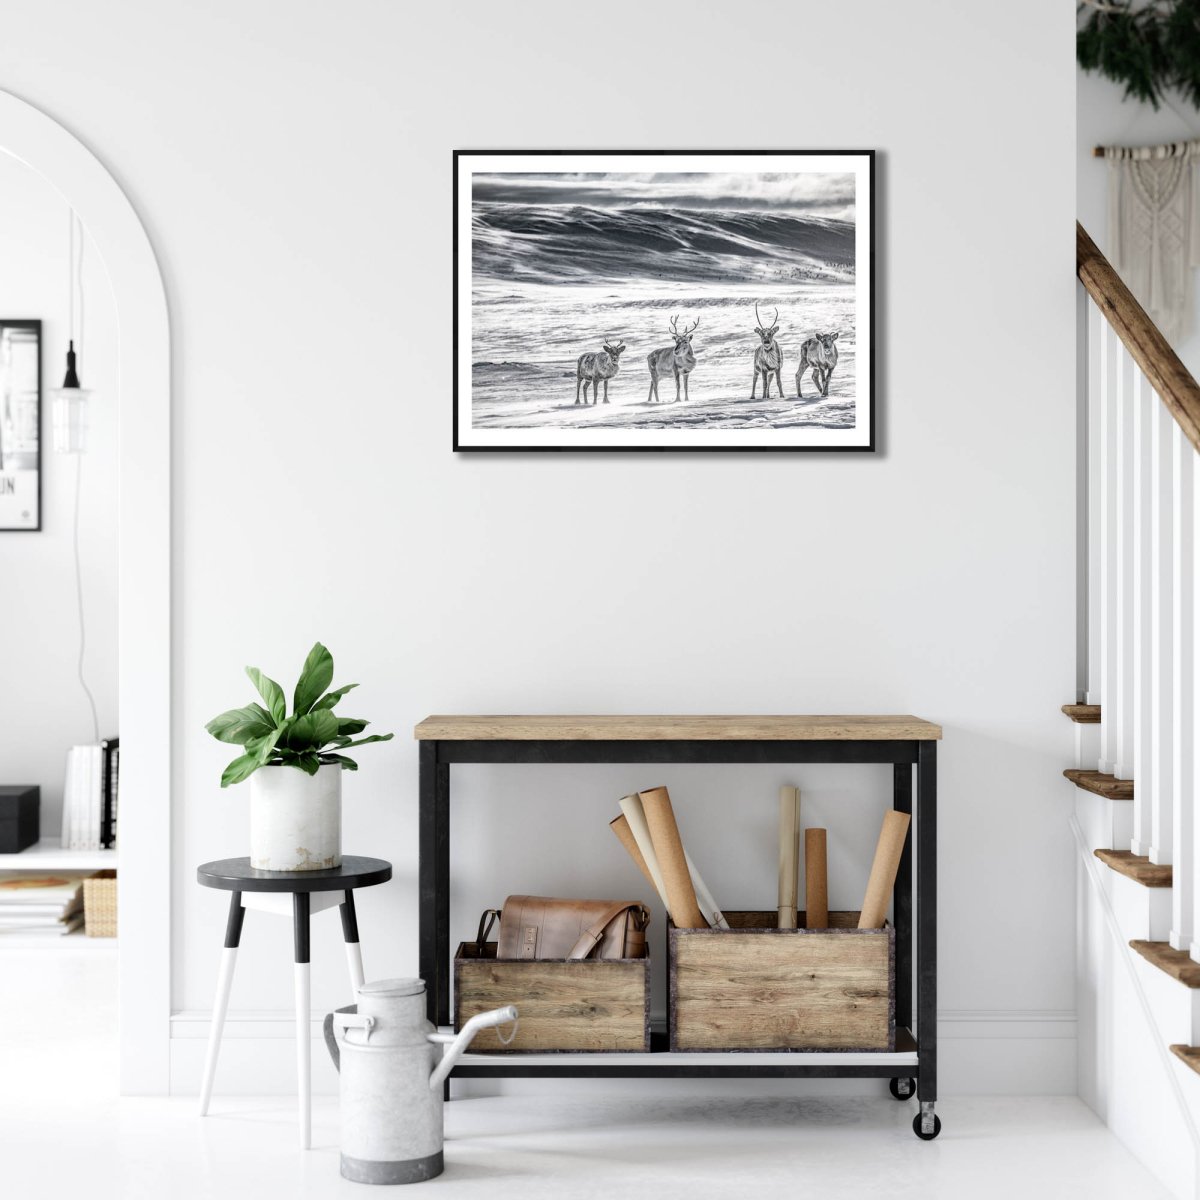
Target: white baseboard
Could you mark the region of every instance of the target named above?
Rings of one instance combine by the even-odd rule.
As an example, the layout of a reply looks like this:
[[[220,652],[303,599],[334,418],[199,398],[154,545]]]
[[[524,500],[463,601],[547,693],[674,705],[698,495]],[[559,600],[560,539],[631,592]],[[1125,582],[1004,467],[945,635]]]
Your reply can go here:
[[[939,1095],[1076,1095],[1076,1016],[1072,1010],[946,1010],[939,1017]],[[214,1095],[283,1095],[295,1093],[294,1024],[287,1011],[242,1011],[227,1016]],[[880,1094],[880,1081],[784,1080],[704,1080],[593,1080],[463,1081],[454,1086],[465,1095],[589,1088],[625,1092],[632,1086],[665,1094],[703,1090],[733,1094]],[[202,1011],[181,1011],[171,1017],[171,1094],[198,1095],[210,1014]],[[338,1079],[323,1044],[321,1030],[324,1014],[314,1014],[311,1025],[314,1094],[335,1094]]]

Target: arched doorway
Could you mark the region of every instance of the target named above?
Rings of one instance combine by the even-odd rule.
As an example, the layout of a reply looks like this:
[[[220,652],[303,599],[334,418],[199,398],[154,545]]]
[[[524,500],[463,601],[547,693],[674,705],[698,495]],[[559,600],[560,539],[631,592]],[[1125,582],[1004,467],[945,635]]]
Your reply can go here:
[[[105,265],[118,310],[119,500],[119,705],[122,746],[119,891],[120,1089],[123,1094],[167,1093],[169,1083],[171,818],[170,402],[171,398],[169,322],[164,285],[152,245],[130,201],[104,165],[62,125],[19,98],[0,91],[0,149],[38,173],[78,213]]]

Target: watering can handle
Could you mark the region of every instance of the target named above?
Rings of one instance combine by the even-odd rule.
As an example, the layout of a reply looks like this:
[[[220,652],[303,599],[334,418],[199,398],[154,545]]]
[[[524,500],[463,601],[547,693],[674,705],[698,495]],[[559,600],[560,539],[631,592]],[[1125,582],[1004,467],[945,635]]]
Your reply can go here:
[[[357,1005],[351,1005],[326,1014],[323,1024],[324,1039],[336,1069],[340,1072],[340,1049],[334,1028],[358,1027],[366,1030],[365,1036],[368,1041],[375,1022],[373,1017],[357,1015]]]
[[[324,1019],[323,1028],[324,1040],[336,1070],[340,1073],[340,1049],[334,1031],[334,1013],[327,1013]]]

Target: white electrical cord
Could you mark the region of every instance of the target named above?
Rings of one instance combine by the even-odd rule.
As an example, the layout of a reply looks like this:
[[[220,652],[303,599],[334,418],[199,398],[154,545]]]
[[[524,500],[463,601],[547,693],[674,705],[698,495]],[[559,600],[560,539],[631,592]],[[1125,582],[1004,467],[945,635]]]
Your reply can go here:
[[[77,665],[78,680],[90,706],[95,745],[100,743],[98,715],[94,697],[85,679],[84,666],[86,638],[85,613],[80,551],[80,506],[82,463],[83,454],[76,454],[76,471],[73,534],[73,546],[79,631],[79,645]]]
[[[80,523],[83,452],[76,452],[75,488],[73,522],[73,557],[75,576],[79,639],[77,670],[78,681],[87,699],[91,714],[94,744],[100,743],[98,714],[94,696],[86,681],[84,670],[86,646],[86,623],[80,547]],[[76,283],[78,283],[79,307],[79,345],[77,360],[82,357],[84,317],[83,267],[84,237],[81,223],[73,210],[69,210],[70,225],[69,302],[70,315],[69,320],[71,340],[74,341]],[[75,251],[78,232],[78,257]]]

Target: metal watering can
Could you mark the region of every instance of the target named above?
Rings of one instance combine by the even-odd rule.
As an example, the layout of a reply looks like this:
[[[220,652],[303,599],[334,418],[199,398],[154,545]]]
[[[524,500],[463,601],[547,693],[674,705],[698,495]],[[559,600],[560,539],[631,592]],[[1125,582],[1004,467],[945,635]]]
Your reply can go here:
[[[368,983],[357,989],[358,1004],[325,1015],[324,1038],[341,1078],[341,1175],[352,1181],[377,1184],[415,1183],[434,1178],[443,1172],[443,1082],[479,1030],[517,1021],[517,1010],[512,1005],[473,1016],[457,1035],[439,1033],[425,1018],[425,982],[417,977]]]

